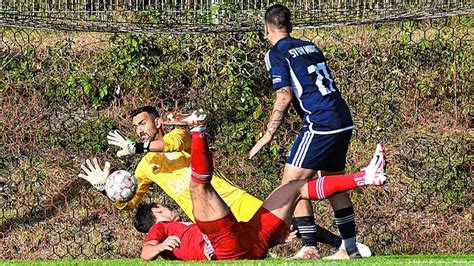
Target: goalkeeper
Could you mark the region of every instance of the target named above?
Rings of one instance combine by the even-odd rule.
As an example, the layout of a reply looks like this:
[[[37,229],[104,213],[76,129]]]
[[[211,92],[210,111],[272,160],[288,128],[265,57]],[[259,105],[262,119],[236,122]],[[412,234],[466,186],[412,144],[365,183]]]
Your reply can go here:
[[[189,188],[190,178],[190,158],[191,138],[189,133],[182,129],[175,129],[166,134],[163,129],[163,121],[159,117],[158,111],[153,106],[146,106],[135,109],[131,113],[133,127],[141,142],[132,143],[122,136],[118,130],[111,131],[108,136],[109,144],[122,148],[117,153],[118,157],[139,153],[146,153],[139,163],[135,171],[138,185],[135,196],[129,201],[124,203],[116,202],[112,203],[119,209],[126,210],[133,210],[140,201],[142,197],[154,183],[161,187],[165,193],[174,200],[191,220],[195,221],[192,209],[192,203]],[[214,170],[211,184],[235,216],[238,221],[248,221],[262,205],[262,201],[256,198],[234,185],[216,170]],[[81,166],[87,175],[82,174],[78,175],[90,182],[97,190],[102,191],[111,165],[107,162],[103,172],[94,158],[94,165],[87,160],[88,169],[85,165]],[[342,239],[324,228],[318,226],[318,242],[325,243],[337,248],[341,247]],[[199,124],[201,120],[195,114],[192,121],[184,117],[172,120],[172,124]],[[370,257],[370,249],[364,245],[362,249],[367,251],[363,254]]]
[[[212,155],[208,148],[205,132],[195,131],[192,134],[191,161],[190,191],[196,224],[180,223],[175,212],[164,206],[156,204],[140,205],[136,214],[134,224],[137,230],[148,233],[140,257],[145,260],[152,260],[159,256],[167,259],[190,260],[211,260],[262,259],[266,257],[269,248],[283,242],[288,233],[288,225],[297,202],[302,199],[319,200],[327,198],[339,192],[345,191],[362,186],[381,186],[386,180],[384,169],[385,165],[384,152],[382,146],[378,145],[375,153],[368,166],[358,173],[335,176],[325,176],[318,179],[298,180],[292,181],[282,185],[275,189],[251,219],[247,222],[238,222],[232,212],[213,187],[211,180],[213,179],[213,166]]]

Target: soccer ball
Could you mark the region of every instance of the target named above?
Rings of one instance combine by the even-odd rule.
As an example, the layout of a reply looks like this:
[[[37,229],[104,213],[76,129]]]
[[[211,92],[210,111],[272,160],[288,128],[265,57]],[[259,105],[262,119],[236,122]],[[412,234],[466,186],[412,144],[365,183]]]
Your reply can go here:
[[[129,172],[122,170],[117,170],[108,176],[105,185],[105,190],[107,197],[111,200],[115,202],[126,202],[132,199],[135,194],[137,187],[137,180],[135,176]]]

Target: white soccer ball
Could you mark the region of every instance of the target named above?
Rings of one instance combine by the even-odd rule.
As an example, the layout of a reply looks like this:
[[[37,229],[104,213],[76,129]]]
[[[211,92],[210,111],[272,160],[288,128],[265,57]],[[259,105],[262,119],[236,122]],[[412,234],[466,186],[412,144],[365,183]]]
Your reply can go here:
[[[137,180],[135,176],[129,172],[124,170],[117,170],[108,176],[105,185],[105,190],[107,197],[111,200],[115,202],[126,202],[132,199],[135,194],[137,187]]]

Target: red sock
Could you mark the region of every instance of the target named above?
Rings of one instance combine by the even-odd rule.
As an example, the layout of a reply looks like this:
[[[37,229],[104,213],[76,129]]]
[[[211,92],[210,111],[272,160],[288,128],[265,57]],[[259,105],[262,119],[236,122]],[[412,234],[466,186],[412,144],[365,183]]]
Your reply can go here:
[[[324,176],[318,179],[309,179],[307,184],[308,186],[308,191],[309,199],[324,199],[329,197],[337,193],[346,191],[355,188],[359,186],[358,181],[366,175],[364,169],[363,171],[353,174],[342,175]]]
[[[193,181],[204,184],[211,182],[213,171],[213,163],[212,154],[209,149],[206,137],[205,132],[191,132],[192,139],[191,150],[191,177]]]

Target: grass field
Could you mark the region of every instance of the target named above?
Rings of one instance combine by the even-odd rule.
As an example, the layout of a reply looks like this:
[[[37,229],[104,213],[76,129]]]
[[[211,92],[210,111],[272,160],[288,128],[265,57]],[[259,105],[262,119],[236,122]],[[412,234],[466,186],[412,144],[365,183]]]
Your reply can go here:
[[[216,265],[304,265],[454,265],[474,265],[474,253],[467,255],[424,255],[402,256],[380,256],[357,260],[330,261],[328,260],[306,260],[302,261],[278,259],[274,259],[246,261],[220,261],[198,262],[186,262],[176,261],[158,260],[151,262],[145,262],[138,259],[118,260],[61,260],[39,261],[4,261],[0,263],[2,265],[112,265],[116,266],[125,265]]]

